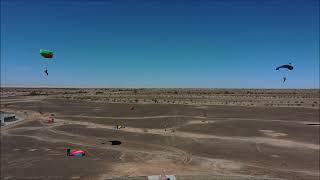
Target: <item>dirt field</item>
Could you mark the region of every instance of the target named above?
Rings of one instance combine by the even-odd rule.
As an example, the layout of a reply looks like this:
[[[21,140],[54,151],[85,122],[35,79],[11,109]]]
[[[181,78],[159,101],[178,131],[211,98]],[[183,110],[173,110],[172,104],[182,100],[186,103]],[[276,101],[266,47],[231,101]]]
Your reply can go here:
[[[281,179],[319,179],[319,122],[319,90],[249,90],[219,89],[209,90],[175,89],[47,89],[6,88],[1,91],[1,110],[24,114],[25,121],[1,127],[1,179],[105,179],[135,177],[134,179],[146,179],[147,175],[170,174],[176,175],[177,179],[266,179],[270,178]],[[66,156],[66,148],[75,148],[85,150],[88,154],[82,158],[70,157]],[[50,113],[55,115],[55,123],[46,123]],[[111,140],[121,141],[120,145],[111,146]],[[125,125],[125,128],[115,129],[115,125]]]

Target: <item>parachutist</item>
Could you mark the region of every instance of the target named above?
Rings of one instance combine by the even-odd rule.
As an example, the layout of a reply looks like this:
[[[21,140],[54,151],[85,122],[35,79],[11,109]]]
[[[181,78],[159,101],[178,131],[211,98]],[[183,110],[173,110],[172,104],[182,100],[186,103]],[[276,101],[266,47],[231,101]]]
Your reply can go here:
[[[282,65],[276,68],[277,72],[281,69],[284,74],[283,75],[283,82],[284,84],[287,78],[285,77],[287,73],[294,69],[294,68],[291,63],[283,65]]]
[[[47,68],[44,72],[48,77],[48,71]]]
[[[53,52],[48,50],[40,49],[40,55],[46,59],[48,60],[53,58]],[[47,63],[49,62],[46,62],[46,64],[44,72],[48,77]]]

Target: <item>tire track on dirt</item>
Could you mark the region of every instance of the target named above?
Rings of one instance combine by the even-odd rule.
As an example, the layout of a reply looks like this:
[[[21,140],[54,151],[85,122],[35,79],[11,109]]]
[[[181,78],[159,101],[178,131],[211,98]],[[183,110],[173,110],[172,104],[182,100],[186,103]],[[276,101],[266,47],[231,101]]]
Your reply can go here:
[[[164,136],[174,136],[187,138],[210,139],[218,139],[223,140],[243,142],[256,144],[264,144],[272,146],[280,147],[293,148],[303,148],[315,150],[319,150],[320,146],[316,144],[307,143],[288,140],[271,138],[261,137],[241,137],[239,136],[237,137],[221,136],[204,134],[179,131],[172,132],[164,131],[164,129],[148,129],[148,131],[146,131],[142,128],[126,127],[127,128],[119,129],[119,131],[131,132],[134,133],[150,134],[154,134]],[[84,125],[90,128],[95,128],[110,129],[114,130],[114,128],[115,127],[106,125],[89,122],[82,122],[70,120],[69,121],[65,120],[59,119],[59,121],[63,121],[67,123],[74,124]]]
[[[102,116],[89,116],[78,115],[72,117],[78,118],[97,119],[153,119],[172,118],[180,118],[178,117],[184,118],[203,119],[209,120],[213,120],[214,122],[223,121],[237,121],[235,120],[242,121],[255,121],[274,122],[280,122],[297,124],[301,124],[311,123],[309,122],[293,121],[277,119],[266,119],[246,118],[236,118],[216,117],[209,117],[197,116],[177,115],[170,115],[150,116],[146,116],[126,117],[122,117]]]

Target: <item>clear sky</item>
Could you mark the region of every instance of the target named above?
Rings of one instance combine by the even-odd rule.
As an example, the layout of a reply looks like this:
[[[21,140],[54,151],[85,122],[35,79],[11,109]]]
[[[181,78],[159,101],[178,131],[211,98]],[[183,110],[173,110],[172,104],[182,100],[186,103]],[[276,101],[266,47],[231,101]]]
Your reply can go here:
[[[161,1],[149,0],[121,1],[81,0],[1,0],[1,85],[50,86],[95,87],[167,87],[218,88],[319,88],[319,0],[273,0],[267,1],[241,0],[183,1],[165,0]],[[53,61],[49,63],[49,77],[44,76],[44,60],[39,53],[40,48],[52,50],[55,54]],[[292,62],[296,69],[288,74],[286,84],[282,86],[282,73],[275,71],[275,66]]]

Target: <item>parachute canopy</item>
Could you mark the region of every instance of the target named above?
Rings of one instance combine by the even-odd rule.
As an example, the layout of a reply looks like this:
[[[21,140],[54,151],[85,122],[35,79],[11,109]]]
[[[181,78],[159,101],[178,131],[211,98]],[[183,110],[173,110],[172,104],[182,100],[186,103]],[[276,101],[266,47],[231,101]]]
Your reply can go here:
[[[53,52],[48,50],[40,49],[40,54],[45,58],[53,58]]]
[[[282,68],[288,69],[289,70],[293,70],[294,67],[290,64],[285,64],[287,65],[282,65],[276,68],[276,70],[278,70]]]
[[[85,151],[81,150],[72,150],[72,151],[69,149],[67,149],[67,156],[76,156],[81,157],[85,156]]]

